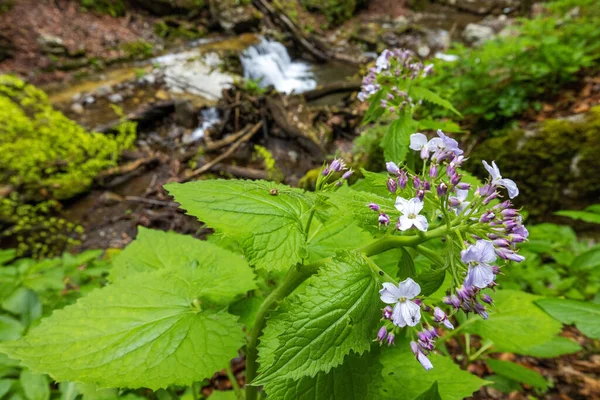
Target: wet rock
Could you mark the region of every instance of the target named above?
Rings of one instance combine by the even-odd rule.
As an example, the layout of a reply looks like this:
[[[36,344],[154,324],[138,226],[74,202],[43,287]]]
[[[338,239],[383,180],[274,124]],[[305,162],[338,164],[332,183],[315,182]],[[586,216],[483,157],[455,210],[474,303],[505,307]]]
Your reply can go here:
[[[479,46],[488,40],[492,39],[494,36],[494,31],[491,27],[478,24],[470,23],[465,28],[462,35],[465,41],[474,46]]]
[[[112,103],[120,103],[124,101],[124,97],[123,95],[119,93],[114,93],[116,94],[110,94],[112,95],[108,96],[108,101]]]
[[[96,100],[94,96],[91,95],[87,95],[89,96],[84,97],[83,102],[84,105],[90,105],[94,103],[95,103]]]
[[[39,46],[41,51],[45,53],[57,55],[66,54],[67,50],[61,38],[53,35],[44,34],[40,34],[36,40]]]
[[[183,127],[190,129],[196,127],[198,124],[198,112],[190,100],[177,100],[175,103],[175,110],[174,119],[176,124]]]
[[[113,90],[111,86],[106,85],[98,87],[95,91],[95,94],[102,97],[105,96],[106,96],[113,92]]]
[[[71,107],[71,111],[78,115],[83,114],[84,110],[84,107],[79,103],[74,103]]]
[[[220,17],[218,17],[221,28],[227,31],[237,33],[237,34],[257,31],[261,21],[262,21],[263,15],[251,5],[244,5],[235,7],[227,6],[221,6],[218,13]]]
[[[112,206],[118,204],[124,200],[124,198],[116,193],[107,191],[108,192],[105,192],[99,197],[99,201],[105,206]]]

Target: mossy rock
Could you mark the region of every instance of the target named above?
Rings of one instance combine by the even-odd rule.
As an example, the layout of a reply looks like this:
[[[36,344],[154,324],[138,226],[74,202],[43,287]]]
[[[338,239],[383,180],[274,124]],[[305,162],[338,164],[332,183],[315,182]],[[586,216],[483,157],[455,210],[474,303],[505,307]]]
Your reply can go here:
[[[524,207],[534,219],[546,219],[552,212],[563,209],[574,209],[597,203],[600,193],[600,110],[600,106],[591,109],[586,115],[566,119],[548,120],[530,130],[514,130],[504,136],[492,138],[485,141],[474,150],[469,161],[465,166],[484,179],[487,175],[480,160],[495,160],[504,176],[512,179],[518,184],[520,191],[519,197],[515,199],[517,204]]]

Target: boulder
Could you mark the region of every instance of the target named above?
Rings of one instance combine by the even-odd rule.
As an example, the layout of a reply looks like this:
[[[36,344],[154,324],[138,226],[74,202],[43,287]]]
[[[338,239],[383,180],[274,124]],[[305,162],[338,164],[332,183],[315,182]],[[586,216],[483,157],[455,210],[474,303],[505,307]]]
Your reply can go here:
[[[36,40],[42,52],[50,54],[59,55],[66,54],[67,50],[61,38],[53,35],[45,34],[40,34]]]
[[[257,31],[261,22],[263,15],[251,5],[241,5],[239,6],[220,6],[218,12],[218,20],[222,29],[226,31],[238,34]]]
[[[482,45],[486,41],[492,39],[494,36],[494,31],[491,27],[479,24],[469,23],[465,28],[462,34],[463,39],[470,44],[474,46],[478,46]]]

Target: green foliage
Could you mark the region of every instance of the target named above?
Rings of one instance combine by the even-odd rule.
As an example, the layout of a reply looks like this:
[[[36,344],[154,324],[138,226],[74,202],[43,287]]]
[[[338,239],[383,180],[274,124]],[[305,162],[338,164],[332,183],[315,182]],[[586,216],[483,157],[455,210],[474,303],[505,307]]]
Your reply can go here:
[[[360,354],[370,348],[373,332],[379,319],[379,288],[377,276],[371,269],[363,257],[350,253],[335,258],[321,269],[318,274],[308,280],[305,290],[290,298],[280,306],[277,312],[270,318],[259,348],[260,355],[259,359],[261,375],[255,384],[267,384],[267,392],[270,383],[281,380],[296,379],[306,376],[312,377],[319,372],[329,372],[331,368],[340,365],[346,355],[353,351]]]
[[[416,126],[416,122],[409,116],[402,116],[392,122],[389,126],[388,131],[381,142],[381,146],[384,150],[384,156],[386,160],[397,162],[404,161],[408,152],[408,146],[410,142],[410,135],[414,133]]]
[[[428,87],[438,89],[472,122],[484,124],[487,120],[497,127],[518,117],[531,108],[539,108],[541,100],[557,94],[562,87],[578,80],[578,73],[583,69],[597,67],[600,53],[600,32],[597,28],[600,20],[597,3],[592,0],[583,2],[567,0],[560,0],[551,5],[552,15],[543,15],[531,20],[521,20],[511,33],[486,42],[480,48],[469,48],[458,45],[451,52],[458,56],[458,61],[451,63],[436,61],[435,76],[427,81]],[[577,6],[580,11],[577,15],[565,16],[566,10]]]
[[[498,282],[505,288],[525,290],[535,294],[550,297],[557,297],[564,296],[568,298],[577,300],[594,299],[600,289],[600,245],[591,246],[588,242],[579,240],[571,227],[550,224],[540,224],[529,227],[531,236],[529,242],[521,244],[521,254],[527,258],[522,263],[510,265],[507,269],[507,273],[499,277]]]
[[[600,224],[600,204],[596,204],[586,208],[586,209],[582,211],[572,210],[565,210],[556,212],[555,215],[567,217],[577,220],[579,220],[590,223]]]
[[[512,380],[530,385],[543,393],[548,390],[548,384],[545,379],[545,378],[535,371],[520,365],[512,362],[493,359],[488,359],[487,363],[496,374]]]
[[[119,17],[124,15],[126,10],[125,4],[123,0],[80,0],[81,6],[85,9],[102,14],[107,14],[113,17]]]
[[[326,0],[322,1],[312,0],[300,0],[301,5],[312,11],[317,11],[321,14],[324,15],[329,23],[338,24],[342,23],[352,17],[358,6],[362,3],[361,0]]]
[[[142,39],[134,41],[125,43],[120,46],[124,53],[127,58],[136,59],[143,59],[151,57],[154,53],[154,48],[152,44]]]
[[[275,163],[275,159],[269,150],[264,147],[259,145],[255,145],[254,149],[259,158],[263,160],[265,168],[269,176],[269,180],[277,182],[281,182],[283,179],[283,175],[281,171],[276,167]]]
[[[461,400],[470,396],[487,382],[463,370],[449,358],[433,353],[430,358],[435,367],[431,371],[424,372],[422,366],[417,362],[408,345],[408,339],[397,340],[395,347],[381,353],[380,361],[383,365],[383,369],[378,379],[379,399],[412,400],[428,390],[437,381],[440,397],[444,400]]]
[[[535,302],[549,314],[564,324],[575,324],[578,329],[585,335],[594,339],[600,339],[600,304],[595,303],[564,299],[542,299]]]

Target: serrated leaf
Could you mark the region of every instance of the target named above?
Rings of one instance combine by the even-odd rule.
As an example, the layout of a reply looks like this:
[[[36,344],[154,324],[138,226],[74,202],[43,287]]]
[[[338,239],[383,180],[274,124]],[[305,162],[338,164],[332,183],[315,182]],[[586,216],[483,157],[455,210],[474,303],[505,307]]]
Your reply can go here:
[[[384,154],[386,161],[392,161],[398,163],[404,161],[409,150],[410,138],[411,134],[415,133],[416,123],[410,115],[404,115],[395,120],[390,124],[387,132],[381,142],[381,146],[384,150]]]
[[[57,381],[75,381],[98,384],[103,387],[145,387],[156,389],[174,384],[187,385],[211,376],[216,371],[224,368],[243,343],[243,334],[236,318],[205,299],[228,283],[213,279],[213,274],[209,269],[189,268],[163,269],[143,274],[136,274],[104,288],[96,290],[73,305],[54,312],[51,317],[45,319],[24,338],[0,345],[0,351],[20,360],[33,371],[48,373]]]
[[[437,381],[439,395],[444,400],[461,400],[470,396],[487,382],[463,370],[449,358],[436,354],[428,355],[433,365],[433,370],[425,371],[421,365],[415,358],[410,348],[408,339],[399,339],[393,348],[383,350],[379,361],[384,365],[379,379],[380,383],[381,399],[400,400],[411,400],[428,390]]]
[[[405,248],[400,248],[401,257],[398,261],[398,275],[399,281],[403,281],[409,277],[416,279],[416,270],[414,262],[412,257]]]
[[[496,374],[534,387],[542,391],[546,391],[548,388],[545,378],[535,371],[518,364],[512,362],[493,359],[488,359],[487,363]]]
[[[304,227],[313,204],[312,196],[299,190],[265,181],[209,180],[191,182],[183,184],[173,183],[164,186],[187,213],[194,216],[219,232],[237,241],[241,246],[250,264],[267,270],[284,269],[299,262],[307,256]]]
[[[446,270],[440,269],[436,270],[432,269],[423,272],[416,277],[415,280],[421,287],[421,295],[425,296],[429,296],[436,292],[442,285],[444,281],[446,274]]]
[[[342,218],[352,215],[354,222],[362,228],[374,233],[378,232],[378,213],[370,209],[367,205],[371,202],[377,203],[381,208],[382,212],[387,212],[391,214],[398,211],[394,207],[394,200],[373,194],[368,192],[358,191],[349,188],[328,194],[330,201],[334,206],[331,210],[331,214],[340,216]]]
[[[412,86],[409,91],[409,95],[414,99],[421,99],[428,102],[432,103],[447,109],[453,112],[462,118],[462,114],[457,110],[454,107],[450,102],[440,97],[440,96],[426,88],[416,86]]]
[[[346,253],[336,257],[330,262],[320,269],[319,273],[308,280],[303,292],[286,299],[279,308],[270,318],[261,340],[259,351],[260,374],[253,384],[260,385],[282,379],[296,379],[306,376],[313,377],[319,372],[326,372],[342,363],[344,357],[352,351],[360,354],[369,349],[377,329],[376,325],[381,317],[380,312],[381,306],[378,291],[380,287],[377,277],[363,258],[359,254]]]
[[[367,245],[372,239],[371,235],[356,225],[351,216],[339,218],[336,216],[327,221],[323,222],[317,221],[313,221],[311,227],[311,232],[308,238],[308,251],[309,253],[308,262],[313,262],[317,260],[335,255],[338,251],[351,250]]]
[[[536,302],[542,309],[562,323],[567,324],[575,324],[578,329],[585,335],[594,339],[600,339],[600,304],[595,303],[564,299],[541,299]]]
[[[466,329],[468,332],[477,334],[483,338],[494,342],[494,350],[529,355],[531,349],[553,339],[561,330],[562,325],[545,313],[533,303],[541,297],[518,291],[505,289],[491,295],[494,300],[495,306],[489,310],[489,320],[483,320],[475,315]],[[506,334],[509,329],[511,334]]]
[[[350,354],[345,358],[343,364],[334,368],[328,372],[320,372],[314,377],[305,376],[297,380],[291,379],[277,380],[264,387],[269,399],[288,400],[329,400],[333,399],[356,400],[362,400],[370,398],[370,385],[375,376],[380,373],[381,367],[373,350],[362,355]]]
[[[211,243],[173,232],[167,232],[139,227],[137,238],[124,249],[114,260],[110,276],[113,281],[121,279],[140,272],[147,272],[169,268],[198,268],[206,270],[211,276],[211,280],[224,283],[218,285],[218,290],[212,294],[226,303],[239,294],[256,288],[254,281],[254,273],[242,256],[222,248]]]

